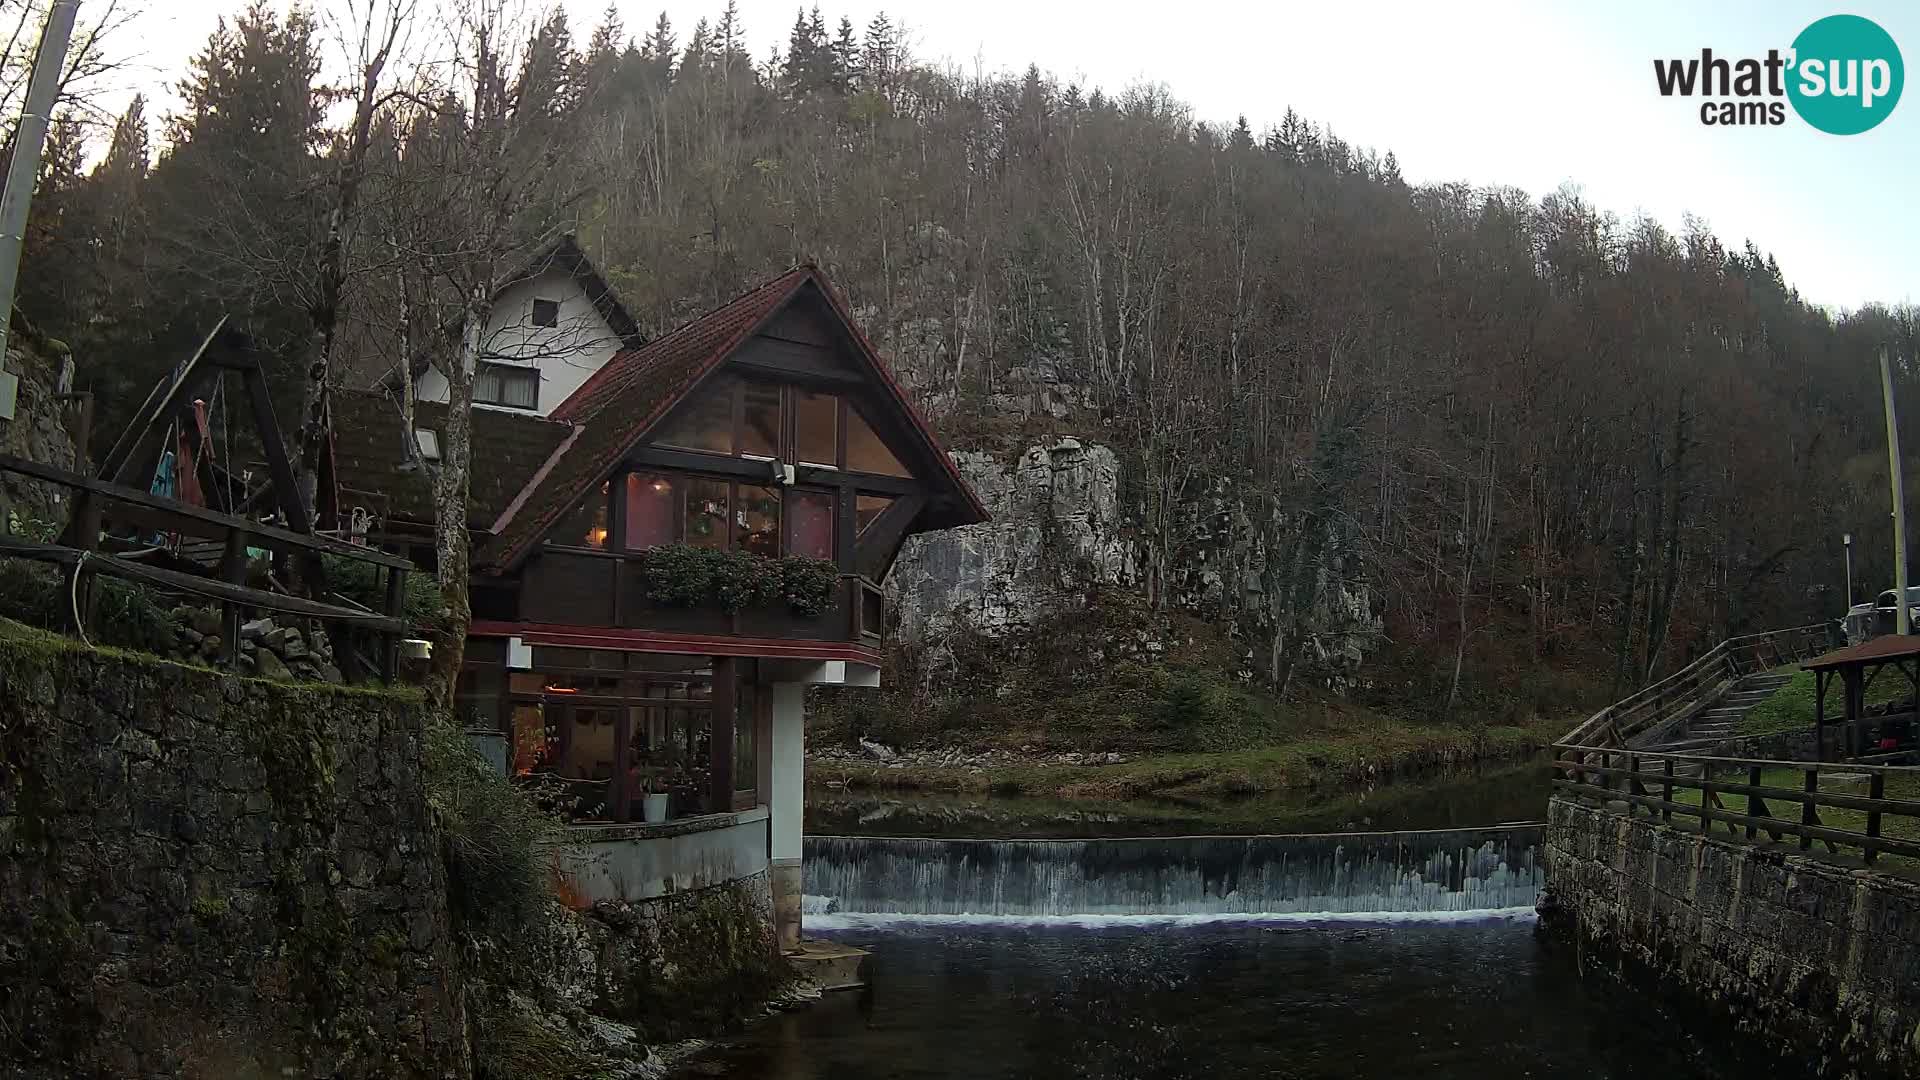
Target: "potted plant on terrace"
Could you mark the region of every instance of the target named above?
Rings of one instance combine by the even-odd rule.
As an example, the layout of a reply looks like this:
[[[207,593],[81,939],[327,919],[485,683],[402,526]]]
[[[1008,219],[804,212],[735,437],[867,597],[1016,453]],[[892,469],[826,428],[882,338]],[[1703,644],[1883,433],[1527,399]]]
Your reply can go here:
[[[665,773],[648,773],[642,782],[642,820],[646,823],[661,823],[668,820],[669,806],[669,794]]]

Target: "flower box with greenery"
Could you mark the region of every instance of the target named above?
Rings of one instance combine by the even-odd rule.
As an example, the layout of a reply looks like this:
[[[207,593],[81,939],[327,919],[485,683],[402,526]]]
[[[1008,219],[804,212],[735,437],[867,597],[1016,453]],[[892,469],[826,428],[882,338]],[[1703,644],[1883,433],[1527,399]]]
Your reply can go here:
[[[784,606],[800,616],[817,617],[830,609],[839,569],[829,561],[796,556],[772,557],[732,550],[672,545],[649,549],[640,561],[646,598],[662,606],[685,608],[718,607],[731,614],[752,607]]]

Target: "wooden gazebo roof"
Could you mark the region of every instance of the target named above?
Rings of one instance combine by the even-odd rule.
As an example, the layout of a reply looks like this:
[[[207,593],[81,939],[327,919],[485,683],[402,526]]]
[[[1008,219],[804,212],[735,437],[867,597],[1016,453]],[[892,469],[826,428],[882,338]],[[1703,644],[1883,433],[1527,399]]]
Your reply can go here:
[[[1881,636],[1856,645],[1830,652],[1801,664],[1804,669],[1816,671],[1862,667],[1868,664],[1882,664],[1920,657],[1920,635],[1894,635]]]

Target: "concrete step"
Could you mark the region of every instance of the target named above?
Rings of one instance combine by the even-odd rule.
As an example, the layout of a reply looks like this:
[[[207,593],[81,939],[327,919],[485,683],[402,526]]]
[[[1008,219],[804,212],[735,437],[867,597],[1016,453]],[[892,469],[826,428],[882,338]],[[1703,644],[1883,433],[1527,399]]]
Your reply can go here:
[[[822,992],[858,988],[866,984],[868,952],[857,947],[815,939],[801,939],[799,950],[787,956],[799,976]]]
[[[1744,689],[1765,687],[1771,689],[1777,688],[1792,681],[1793,676],[1769,674],[1750,676],[1742,680],[1739,686]]]

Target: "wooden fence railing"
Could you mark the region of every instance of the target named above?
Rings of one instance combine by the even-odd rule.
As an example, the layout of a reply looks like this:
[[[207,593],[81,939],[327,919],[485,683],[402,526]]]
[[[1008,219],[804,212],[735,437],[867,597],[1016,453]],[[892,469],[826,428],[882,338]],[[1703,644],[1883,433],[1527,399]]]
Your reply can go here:
[[[1741,636],[1722,641],[1689,665],[1590,716],[1564,738],[1561,744],[1591,747],[1623,747],[1640,734],[1677,722],[1715,698],[1733,682],[1745,676],[1811,658],[1832,647],[1832,627],[1825,622],[1788,629]]]
[[[1881,854],[1920,859],[1920,767],[1884,764],[1793,762],[1657,753],[1598,746],[1558,745],[1554,764],[1556,792],[1604,803],[1625,803],[1629,815],[1642,812],[1668,823],[1676,817],[1697,819],[1701,830],[1711,833],[1715,824],[1724,825],[1728,834],[1753,839],[1763,834],[1778,842],[1794,837],[1803,851],[1823,843],[1830,852],[1857,851],[1870,864]],[[1854,784],[1865,782],[1865,793],[1837,790],[1844,775]],[[1914,755],[1914,750],[1875,759],[1881,761]]]
[[[91,577],[104,574],[219,602],[222,612],[221,647],[229,664],[238,656],[242,612],[251,609],[322,619],[349,632],[378,635],[378,673],[391,680],[397,668],[397,643],[407,627],[403,616],[404,580],[412,564],[403,556],[223,513],[20,458],[0,454],[0,471],[67,488],[74,492],[64,543],[47,543],[0,532],[0,556],[23,558],[71,568],[72,628],[84,634],[90,611]],[[376,612],[336,605],[246,585],[247,549],[260,548],[316,564],[322,554],[373,564],[384,578],[383,610]],[[213,542],[220,550],[219,562],[201,574],[143,563],[130,556],[101,550],[101,534],[115,525],[135,533],[159,530]],[[358,679],[357,652],[350,648],[339,653],[350,682]]]

